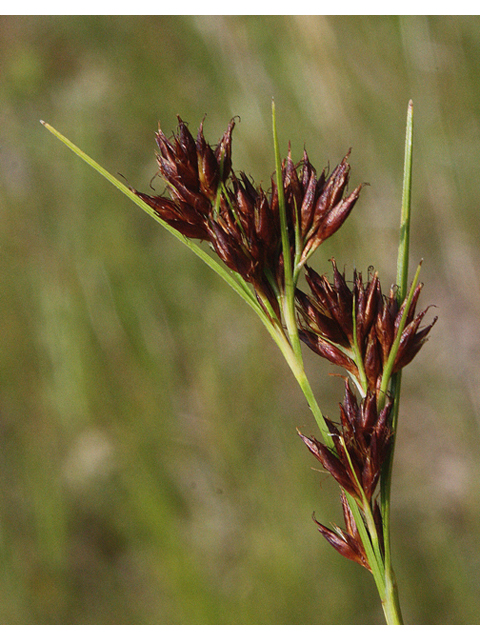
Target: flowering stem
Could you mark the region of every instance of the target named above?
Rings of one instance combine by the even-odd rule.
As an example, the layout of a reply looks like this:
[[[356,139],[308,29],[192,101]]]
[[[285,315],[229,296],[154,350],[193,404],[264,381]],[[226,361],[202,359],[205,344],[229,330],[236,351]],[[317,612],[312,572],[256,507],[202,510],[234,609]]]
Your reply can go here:
[[[325,442],[332,445],[332,438],[329,430],[309,382],[302,364],[299,370],[299,374],[296,378],[311,410]]]
[[[301,259],[303,246],[299,213],[296,208],[293,222],[287,215],[287,206],[282,164],[279,149],[274,104],[272,101],[272,114],[282,258],[277,268],[264,268],[264,275],[272,290],[265,295],[257,282],[253,290],[240,273],[224,267],[198,244],[186,237],[162,218],[144,199],[109,173],[51,126],[41,122],[50,132],[191,250],[237,292],[258,316],[279,348],[296,379],[314,416],[326,444],[332,448],[333,437],[320,409],[305,371],[295,307],[296,284],[305,259]],[[402,624],[395,578],[391,564],[389,519],[391,471],[393,452],[393,441],[391,453],[384,466],[381,481],[381,507],[383,518],[385,554],[377,524],[376,501],[368,500],[362,488],[361,498],[348,497],[351,511],[377,587],[388,624]],[[410,102],[408,119],[401,234],[397,277],[400,303],[407,295],[409,226],[410,216],[412,110]],[[393,428],[395,434],[398,417],[398,399],[400,387],[400,376],[391,374],[419,274],[419,268],[403,310],[403,314],[389,359],[385,366],[378,408],[382,408],[388,393],[395,398]],[[351,356],[358,366],[360,394],[365,397],[368,382],[360,348],[356,336],[356,307],[354,299],[353,322],[355,341]],[[213,207],[215,220],[219,214],[220,199],[222,195],[230,207],[242,236],[246,239],[248,228],[244,228],[230,200],[229,192],[222,181]],[[344,441],[344,447],[352,471],[355,476],[355,468]],[[272,301],[271,291],[277,297],[279,309]],[[219,170],[223,176],[223,158]],[[296,245],[291,247],[293,235]]]
[[[414,277],[397,331],[397,334],[392,346],[383,372],[379,395],[378,408],[382,409],[385,403],[387,396],[387,392],[391,385],[392,373],[396,358],[400,345],[403,331],[406,325],[407,318],[419,277],[422,262],[417,268],[417,269]],[[393,396],[395,399],[399,396]]]
[[[368,387],[368,383],[362,356],[358,343],[357,335],[356,308],[356,298],[354,295],[353,300],[352,310],[353,342],[354,340],[353,349],[353,358],[358,370],[358,380],[356,380],[357,386],[363,398],[365,397]]]
[[[289,234],[286,211],[281,160],[278,139],[276,123],[275,104],[272,99],[272,120],[275,158],[280,224],[282,247],[284,279],[284,298],[283,311],[288,333],[294,352],[299,363],[303,362],[300,342],[295,314],[295,288]]]
[[[372,514],[369,506],[360,508],[357,502],[351,495],[347,495],[347,499],[355,521],[363,545],[381,600],[383,601],[385,594],[384,568],[376,534]]]
[[[381,481],[381,504],[385,553],[385,574],[387,590],[386,594],[387,598],[384,607],[385,616],[388,624],[403,624],[396,581],[391,558],[390,498],[393,462],[396,435],[398,423],[401,382],[401,371],[392,376],[390,391],[394,399],[392,426],[392,444],[390,453],[384,465]],[[413,104],[411,99],[408,106],[405,148],[404,171],[399,249],[397,267],[398,304],[402,304],[407,295],[411,207],[413,151]],[[402,321],[406,318],[408,311],[405,307]],[[409,293],[413,295],[415,281]],[[416,278],[418,281],[419,267],[416,274]]]
[[[283,308],[284,317],[292,351],[291,355],[282,349],[284,355],[299,384],[316,421],[325,442],[331,445],[332,439],[327,425],[315,397],[309,381],[305,372],[297,323],[295,313],[295,289],[299,274],[298,265],[292,266],[291,250],[287,218],[280,151],[279,147],[276,122],[275,104],[272,99],[272,123],[279,208],[285,289],[284,293]],[[299,220],[297,211],[297,226],[295,230],[295,263],[301,254]]]
[[[397,264],[397,274],[398,296],[400,303],[406,297],[408,285],[408,268],[409,252],[411,209],[412,175],[413,151],[413,103],[410,99],[408,107],[406,137],[404,168],[404,177],[401,216],[400,239]]]

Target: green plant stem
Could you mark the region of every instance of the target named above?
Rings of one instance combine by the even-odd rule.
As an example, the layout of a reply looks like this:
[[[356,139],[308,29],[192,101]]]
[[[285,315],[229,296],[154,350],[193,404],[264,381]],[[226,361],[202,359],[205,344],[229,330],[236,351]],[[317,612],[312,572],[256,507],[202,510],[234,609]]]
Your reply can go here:
[[[380,544],[376,530],[374,519],[369,504],[364,504],[361,509],[353,497],[347,496],[348,501],[354,517],[359,532],[378,592],[381,602],[385,618],[388,625],[402,625],[403,623],[398,596],[398,592],[393,571],[387,571],[384,559],[382,557]]]
[[[328,427],[319,406],[312,389],[304,368],[303,359],[298,357],[284,333],[277,329],[275,340],[300,387],[322,435],[325,442],[331,445],[333,444],[332,438]]]
[[[382,482],[381,486],[382,490],[381,499],[384,542],[385,581],[386,585],[385,600],[382,604],[387,622],[389,624],[403,624],[403,620],[400,605],[397,583],[393,567],[391,554],[390,515],[390,509],[391,501],[390,496],[391,480],[395,442],[395,435],[398,423],[399,407],[399,402],[395,401],[393,409],[393,418],[392,422],[393,440],[391,450],[382,474]],[[392,393],[396,399],[400,397],[401,379],[401,371],[393,376],[391,388]],[[388,487],[388,495],[383,494]]]
[[[353,336],[354,341],[353,350],[353,358],[358,370],[359,378],[357,385],[363,399],[364,398],[368,387],[368,383],[362,356],[359,347],[357,337],[356,308],[356,296],[353,297],[352,314]]]
[[[332,445],[332,439],[327,425],[312,390],[304,369],[303,359],[295,311],[295,287],[299,274],[292,264],[289,232],[287,219],[281,160],[276,122],[275,104],[272,99],[272,123],[277,184],[282,245],[284,278],[285,289],[283,293],[283,314],[292,350],[292,354],[284,354],[299,384],[316,421],[325,442]],[[295,254],[296,260],[301,251],[299,236],[299,225],[297,216],[297,227],[295,231]]]
[[[392,444],[390,452],[382,470],[381,485],[381,506],[385,554],[385,567],[386,597],[384,605],[385,616],[388,624],[403,624],[396,580],[393,568],[391,553],[391,538],[390,515],[392,471],[396,437],[398,424],[401,383],[401,371],[392,376],[390,391],[394,399],[392,426]],[[398,252],[397,271],[398,301],[400,306],[407,295],[411,208],[413,152],[413,104],[411,99],[408,106],[407,118],[401,216],[399,248]],[[404,310],[404,318],[408,310]]]
[[[351,495],[347,494],[347,500],[355,520],[359,534],[367,557],[382,603],[385,595],[385,590],[384,567],[379,546],[374,549],[374,545],[377,538],[372,538],[370,531],[373,524],[373,517],[366,517],[364,511],[364,507],[360,508],[356,501]],[[370,510],[368,506],[367,512]]]
[[[399,302],[403,301],[407,294],[408,284],[408,272],[411,210],[412,177],[413,155],[413,103],[410,99],[408,107],[406,134],[404,166],[404,175],[402,199],[399,249],[397,263],[397,274],[398,296]]]
[[[272,99],[272,120],[276,173],[282,246],[284,279],[283,306],[284,317],[288,333],[292,347],[299,362],[302,362],[302,356],[301,347],[295,313],[295,286],[291,254],[290,240],[286,212],[285,196],[284,192],[281,159],[278,140],[276,121],[275,104]]]
[[[414,293],[418,282],[422,263],[420,263],[417,269],[408,295],[400,322],[397,329],[397,334],[392,346],[386,363],[384,367],[380,388],[378,404],[379,411],[384,407],[387,397],[387,392],[390,387],[390,394],[394,399],[394,403],[397,396],[393,395],[391,391],[391,381],[393,377],[392,373],[398,351],[400,346],[403,330],[405,329],[408,313],[412,303]]]

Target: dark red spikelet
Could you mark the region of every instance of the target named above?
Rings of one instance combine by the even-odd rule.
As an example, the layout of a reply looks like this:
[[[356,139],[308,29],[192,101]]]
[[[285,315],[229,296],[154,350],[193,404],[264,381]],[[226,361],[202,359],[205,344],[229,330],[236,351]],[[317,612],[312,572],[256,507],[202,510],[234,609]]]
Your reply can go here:
[[[345,466],[343,461],[327,447],[312,437],[308,438],[302,434],[297,429],[297,432],[310,451],[315,457],[340,485],[346,491],[354,497],[361,497],[355,482],[352,482],[350,471]]]
[[[203,240],[207,240],[209,237],[204,218],[194,209],[185,203],[180,206],[175,201],[159,196],[152,196],[141,193],[132,188],[131,191],[141,198],[147,204],[151,207],[160,218],[187,237]]]
[[[330,544],[344,557],[355,562],[371,571],[361,539],[357,529],[353,515],[344,492],[342,491],[341,497],[343,513],[346,527],[345,531],[338,527],[334,526],[335,531],[326,527],[317,521],[313,514],[313,519],[316,524],[319,531]]]

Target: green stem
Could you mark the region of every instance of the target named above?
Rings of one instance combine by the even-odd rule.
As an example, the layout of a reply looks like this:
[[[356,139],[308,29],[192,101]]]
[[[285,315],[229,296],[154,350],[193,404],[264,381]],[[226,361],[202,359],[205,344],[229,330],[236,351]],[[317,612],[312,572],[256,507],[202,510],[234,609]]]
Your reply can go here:
[[[330,432],[312,389],[304,368],[303,359],[297,356],[285,334],[280,328],[277,328],[275,340],[300,387],[317,424],[319,428],[324,441],[330,445],[334,444]]]
[[[282,246],[284,281],[284,302],[283,307],[284,317],[289,337],[294,351],[299,362],[302,362],[302,356],[301,347],[295,313],[295,288],[289,232],[286,212],[286,208],[281,161],[278,139],[276,121],[275,104],[272,100],[272,121],[277,185]]]
[[[352,314],[353,338],[353,358],[358,370],[358,374],[357,386],[363,399],[365,397],[368,387],[368,383],[361,351],[359,347],[357,338],[356,307],[356,296],[353,297]]]
[[[363,490],[362,485],[358,478],[343,436],[340,436],[342,443],[342,447],[346,455],[357,489],[361,495],[361,500],[356,499],[352,496],[347,496],[357,527],[380,597],[383,605],[386,592],[384,563],[383,559],[381,546],[371,506]]]
[[[287,359],[313,414],[325,442],[332,445],[332,439],[327,425],[312,390],[304,369],[302,352],[295,312],[295,288],[299,273],[292,265],[290,238],[287,219],[281,160],[276,122],[275,104],[272,100],[272,122],[279,209],[284,273],[283,314],[292,350],[291,357]],[[302,252],[299,244],[299,221],[297,216],[295,235],[295,258]]]
[[[333,446],[333,442],[331,434],[320,409],[309,382],[302,364],[299,376],[296,376],[298,382],[310,408],[321,433],[324,442]]]
[[[372,540],[370,531],[373,521],[373,517],[369,519],[371,521],[367,523],[367,519],[365,516],[365,522],[362,515],[363,509],[361,510],[355,499],[351,496],[347,494],[347,499],[356,523],[357,527],[377,588],[381,601],[385,599],[385,588],[384,567],[383,563],[378,545],[376,549],[374,547],[375,540]]]
[[[388,625],[404,625],[400,604],[396,579],[391,563],[385,565],[385,596],[382,602],[383,611]]]
[[[392,473],[396,436],[398,424],[401,383],[401,371],[392,376],[390,388],[394,401],[392,425],[392,444],[390,452],[382,470],[381,485],[381,505],[385,554],[385,569],[386,595],[385,602],[382,602],[386,619],[388,624],[403,624],[398,594],[398,590],[391,557],[391,538],[390,515]],[[410,99],[407,114],[403,186],[399,245],[397,265],[397,271],[398,301],[400,306],[406,297],[408,288],[408,271],[410,232],[412,180],[413,152],[413,104]],[[408,310],[404,309],[404,319]],[[414,290],[413,284],[410,292]]]
[[[398,296],[400,304],[407,295],[408,283],[408,273],[411,209],[412,177],[413,153],[413,103],[410,99],[408,107],[406,134],[404,166],[404,175],[402,201],[400,232],[400,238],[397,265],[397,274]]]
[[[397,333],[393,343],[386,363],[385,364],[380,387],[378,406],[379,411],[384,407],[386,401],[388,388],[391,387],[392,372],[400,345],[402,334],[405,328],[408,314],[410,308],[413,300],[413,296],[418,283],[421,266],[421,262],[417,269],[408,295],[400,322],[397,329]],[[396,397],[391,394],[394,399],[395,402]]]

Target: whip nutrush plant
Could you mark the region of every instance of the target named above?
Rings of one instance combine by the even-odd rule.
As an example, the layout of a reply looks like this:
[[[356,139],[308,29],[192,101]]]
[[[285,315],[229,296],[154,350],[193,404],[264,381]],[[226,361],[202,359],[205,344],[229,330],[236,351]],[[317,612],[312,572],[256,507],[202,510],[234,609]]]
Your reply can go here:
[[[417,313],[416,309],[422,285],[418,283],[420,266],[408,288],[408,270],[412,152],[413,109],[411,101],[408,110],[401,227],[396,282],[384,295],[377,272],[370,270],[366,279],[355,270],[351,283],[332,258],[332,278],[317,273],[306,264],[317,248],[341,227],[359,198],[362,184],[347,194],[350,151],[330,174],[325,170],[318,176],[305,151],[298,164],[293,161],[290,148],[282,161],[278,144],[275,111],[273,104],[273,129],[275,168],[268,191],[257,185],[243,172],[235,172],[232,165],[232,135],[236,122],[232,119],[218,144],[212,148],[205,140],[202,121],[195,139],[179,116],[177,132],[170,138],[160,129],[156,135],[158,172],[165,182],[168,196],[144,194],[121,183],[52,127],[43,123],[53,134],[197,254],[234,289],[256,313],[284,355],[307,400],[320,431],[320,439],[298,433],[312,454],[340,486],[345,528],[329,528],[314,519],[321,534],[341,554],[372,572],[388,624],[403,624],[390,551],[390,487],[400,394],[401,372],[422,347],[436,319],[425,327],[420,327],[427,310]],[[304,370],[301,343],[344,370],[344,394],[339,423],[323,416]],[[298,288],[300,273],[305,272],[308,294]]]

